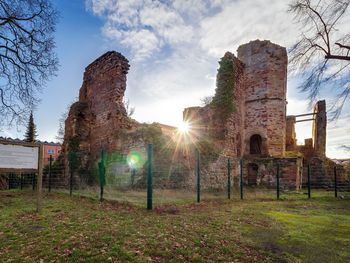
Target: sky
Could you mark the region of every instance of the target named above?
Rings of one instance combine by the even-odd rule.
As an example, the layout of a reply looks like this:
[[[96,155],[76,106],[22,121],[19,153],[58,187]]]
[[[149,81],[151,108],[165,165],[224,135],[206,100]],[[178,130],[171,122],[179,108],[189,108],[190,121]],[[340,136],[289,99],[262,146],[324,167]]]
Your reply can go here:
[[[292,15],[287,12],[289,1],[273,0],[150,0],[54,0],[54,4],[61,13],[56,32],[56,51],[60,61],[60,66],[56,77],[48,82],[41,95],[41,101],[34,114],[40,140],[54,141],[58,129],[60,117],[79,94],[85,67],[95,59],[107,51],[116,50],[128,58],[131,66],[128,74],[126,96],[135,110],[133,118],[141,122],[158,122],[176,126],[182,122],[182,112],[185,107],[201,105],[203,97],[214,95],[216,73],[219,60],[227,50],[235,54],[238,46],[256,39],[267,40],[289,48],[299,36],[298,25],[294,23]],[[327,132],[327,156],[334,158],[350,158],[350,152],[346,152],[340,145],[350,145],[350,111],[347,104],[340,118],[336,121],[329,122]],[[287,97],[287,114],[294,115],[312,111],[306,94],[299,91],[297,87],[300,80],[299,76],[290,74],[288,78]],[[298,143],[302,143],[305,138],[311,137],[311,122],[296,124]],[[25,126],[0,131],[1,136],[24,138]],[[330,92],[324,91],[319,99],[333,96]]]

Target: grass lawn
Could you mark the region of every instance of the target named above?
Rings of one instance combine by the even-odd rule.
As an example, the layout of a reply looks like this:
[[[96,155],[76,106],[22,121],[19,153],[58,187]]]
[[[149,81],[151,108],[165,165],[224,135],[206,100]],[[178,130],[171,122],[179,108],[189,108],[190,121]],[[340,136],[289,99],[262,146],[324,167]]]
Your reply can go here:
[[[159,206],[150,212],[138,205],[114,201],[99,202],[89,198],[57,193],[44,194],[44,211],[39,215],[35,213],[35,194],[29,191],[0,191],[0,261],[7,262],[350,262],[350,200],[338,200],[331,196],[322,196],[309,200],[302,198],[278,201],[271,199],[260,201],[252,199],[242,201],[235,198],[229,201],[222,198],[205,199],[200,205],[187,202]]]

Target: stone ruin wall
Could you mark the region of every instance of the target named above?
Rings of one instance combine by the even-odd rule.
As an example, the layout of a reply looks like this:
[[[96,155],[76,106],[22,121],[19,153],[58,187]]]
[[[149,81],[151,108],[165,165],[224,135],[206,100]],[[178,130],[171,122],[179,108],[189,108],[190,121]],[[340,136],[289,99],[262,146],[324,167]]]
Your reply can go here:
[[[131,124],[128,117],[123,103],[124,93],[126,89],[126,77],[129,67],[127,59],[119,53],[115,52],[108,52],[88,66],[84,73],[83,84],[79,93],[79,103],[83,103],[87,104],[88,110],[90,128],[89,137],[89,142],[90,152],[99,152],[102,146],[106,147],[107,151],[119,149],[121,145],[118,139],[118,131],[131,128]]]
[[[314,119],[312,127],[313,131],[313,137],[312,135],[313,141],[313,146],[315,153],[315,155],[321,157],[325,157],[326,149],[326,133],[327,119],[326,108],[326,104],[325,100],[322,100],[317,102],[314,108]]]
[[[252,135],[257,134],[262,137],[262,154],[266,156],[284,156],[285,150],[286,108],[287,65],[288,64],[287,53],[285,48],[272,43],[269,41],[262,41],[256,40],[240,46],[238,49],[238,58],[244,64],[245,84],[244,82],[245,92],[245,99],[244,136],[244,144],[245,146],[244,155],[250,155],[250,150],[249,143]]]
[[[84,73],[83,83],[79,92],[79,100],[71,105],[65,124],[64,148],[66,171],[69,171],[69,152],[76,152],[78,166],[75,170],[74,179],[79,184],[84,186],[84,183],[93,184],[96,180],[97,162],[101,157],[102,147],[106,150],[107,157],[125,159],[128,154],[134,152],[141,155],[142,161],[136,172],[135,183],[145,185],[145,171],[143,166],[146,159],[146,148],[153,135],[160,131],[162,139],[168,142],[174,128],[169,126],[155,123],[151,125],[137,122],[128,116],[123,101],[126,86],[127,74],[129,67],[128,60],[119,53],[112,51],[106,53],[87,66]],[[116,161],[116,163],[112,161],[106,168],[106,179],[108,184],[109,177],[112,182],[119,173],[131,175],[131,169],[125,161]],[[154,164],[159,169],[155,172],[154,177],[163,175],[170,164],[161,160],[159,156],[164,158],[161,147],[154,145]],[[162,184],[167,185],[175,182],[158,179],[154,181],[155,186]],[[188,173],[188,180],[192,180],[194,173]],[[178,162],[184,162],[183,156],[179,155]],[[173,171],[172,178],[178,171]],[[86,181],[82,180],[88,178]]]
[[[312,138],[305,139],[304,145],[297,145],[295,132],[296,116],[287,116],[286,143],[287,150],[295,153],[299,153],[303,155],[303,178],[307,178],[307,166],[309,165],[312,172],[312,184],[319,187],[323,187],[330,184],[333,179],[333,168],[336,164],[326,157],[326,140],[327,122],[326,103],[324,99],[316,103],[313,110],[313,115],[307,115],[303,117],[312,119]]]
[[[296,117],[294,116],[287,116],[286,121],[286,151],[296,151],[297,145],[296,133],[295,128]]]
[[[286,49],[268,41],[261,41],[257,40],[243,45],[238,48],[238,58],[228,51],[224,57],[230,57],[234,63],[235,68],[238,72],[234,89],[234,98],[235,110],[228,119],[226,123],[220,125],[226,129],[225,140],[218,145],[223,149],[217,161],[209,166],[213,168],[207,170],[207,177],[216,177],[220,176],[224,178],[210,178],[206,181],[217,182],[221,182],[221,185],[217,184],[217,187],[223,188],[225,183],[227,157],[233,158],[231,165],[232,172],[237,178],[239,171],[239,164],[238,159],[242,157],[249,161],[245,163],[244,170],[245,175],[248,176],[248,166],[249,162],[260,162],[259,167],[259,175],[268,178],[267,173],[275,174],[274,170],[265,168],[265,162],[274,163],[270,156],[279,157],[283,157],[285,152],[286,130],[286,102],[287,68],[288,61],[287,56]],[[210,130],[217,129],[217,125],[213,125],[215,122],[215,116],[209,106],[204,107],[192,107],[184,110],[184,120],[194,123],[194,127],[205,128],[200,131],[206,135]],[[255,134],[262,136],[262,154],[265,158],[259,160],[250,155],[250,137]],[[295,160],[282,162],[286,170],[294,164],[300,165],[299,162]],[[293,174],[298,172],[290,168],[288,174],[289,177]],[[214,170],[219,171],[215,174]],[[213,144],[217,144],[216,140]]]
[[[236,110],[224,125],[226,132],[226,139],[219,144],[224,150],[218,160],[210,166],[213,168],[208,170],[208,177],[218,176],[213,171],[221,167],[222,173],[225,168],[224,164],[227,160],[227,156],[237,159],[244,156],[245,162],[244,167],[245,181],[248,181],[249,167],[250,162],[257,164],[260,181],[268,182],[266,174],[270,173],[270,177],[275,175],[275,169],[267,169],[266,163],[280,164],[282,172],[286,176],[286,181],[295,183],[294,187],[298,189],[301,185],[302,179],[307,177],[307,166],[309,162],[314,176],[313,183],[319,182],[320,186],[330,182],[333,168],[335,164],[325,156],[326,146],[326,130],[327,118],[325,101],[318,101],[315,105],[312,138],[305,140],[305,145],[301,146],[297,145],[295,128],[296,116],[286,116],[286,104],[287,68],[288,60],[286,49],[270,42],[256,40],[238,47],[238,58],[228,52],[224,55],[232,57],[235,65],[242,69],[236,81],[234,96]],[[211,129],[215,129],[211,123],[215,123],[215,117],[209,107],[192,107],[185,110],[187,116],[191,112],[195,112],[193,120],[200,123],[204,123],[202,133],[206,134]],[[250,137],[254,134],[259,134],[262,138],[262,155],[258,158],[250,153]],[[238,177],[239,162],[235,161],[231,171]],[[305,156],[303,157],[284,157],[286,151]],[[207,181],[220,181],[215,178]]]
[[[251,135],[258,134],[262,137],[263,145],[263,155],[280,157],[284,156],[285,150],[286,132],[286,96],[287,74],[287,56],[286,49],[268,41],[261,41],[257,40],[243,45],[238,48],[238,59],[232,53],[226,52],[225,57],[231,57],[238,72],[234,92],[234,103],[236,108],[226,123],[222,124],[226,131],[226,137],[223,144],[226,154],[233,157],[240,157],[250,155],[249,143]],[[204,133],[210,129],[217,129],[217,126],[209,125],[216,121],[209,106],[204,107],[192,107],[184,110],[184,119],[188,121],[193,121],[196,127],[198,122],[200,127],[205,127]]]
[[[84,73],[83,83],[79,93],[79,100],[72,105],[65,123],[64,149],[66,153],[73,151],[77,153],[81,166],[87,171],[93,171],[96,161],[100,158],[102,147],[104,147],[107,153],[114,152],[124,152],[130,150],[128,148],[144,148],[144,142],[141,136],[125,136],[125,133],[133,133],[140,125],[128,117],[123,101],[126,84],[126,77],[129,67],[128,61],[124,56],[119,53],[113,51],[106,53],[87,66]],[[77,144],[76,149],[72,149],[72,142]],[[68,165],[68,161],[66,157],[66,165]]]
[[[325,99],[317,102],[314,106],[313,113],[309,116],[312,121],[312,138],[305,139],[304,145],[297,145],[295,129],[296,121],[296,116],[287,116],[286,137],[286,151],[295,151],[303,153],[304,157],[308,159],[312,157],[326,158],[326,145],[327,123],[327,119],[326,104]]]
[[[238,47],[238,58],[228,51],[225,56],[231,58],[235,66],[236,74],[234,97],[235,110],[228,119],[226,123],[219,123],[210,106],[188,108],[184,110],[184,120],[189,120],[195,133],[202,138],[218,131],[225,130],[225,138],[213,141],[215,147],[222,150],[218,159],[207,166],[203,175],[203,188],[224,188],[226,184],[227,157],[233,158],[231,163],[233,184],[239,173],[238,159],[244,157],[246,161],[244,168],[247,177],[250,163],[257,163],[259,168],[258,174],[261,182],[268,183],[275,173],[271,166],[280,163],[283,172],[289,181],[295,181],[296,187],[300,184],[302,165],[299,158],[282,158],[286,150],[296,149],[295,118],[286,115],[287,54],[285,49],[268,41],[261,41],[257,40]],[[144,152],[146,144],[141,129],[142,125],[128,118],[123,102],[123,98],[126,87],[126,77],[129,67],[127,59],[118,52],[107,52],[88,66],[85,71],[83,83],[79,95],[79,101],[72,105],[66,122],[64,148],[68,153],[71,139],[77,139],[79,143],[78,148],[79,157],[89,170],[100,156],[102,145],[109,152],[118,151],[126,153],[132,148]],[[322,114],[316,118],[314,129],[315,145],[311,148],[322,154],[325,150],[325,125],[326,115]],[[259,158],[250,154],[249,144],[250,138],[253,134],[259,134],[263,140],[263,152]],[[191,182],[185,183],[191,187],[193,183],[194,174],[187,176]],[[319,112],[323,105],[318,105]]]

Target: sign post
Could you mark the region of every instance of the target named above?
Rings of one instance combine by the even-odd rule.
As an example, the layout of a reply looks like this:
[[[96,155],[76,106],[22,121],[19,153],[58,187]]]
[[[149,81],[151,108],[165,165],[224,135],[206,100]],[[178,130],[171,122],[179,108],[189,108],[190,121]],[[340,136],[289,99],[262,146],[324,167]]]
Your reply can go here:
[[[37,186],[37,212],[40,213],[42,209],[42,187],[43,169],[43,145],[40,145],[39,150],[38,167]]]
[[[42,209],[42,188],[43,166],[43,152],[44,146],[37,144],[22,142],[1,141],[0,142],[0,172],[18,173],[21,177],[21,188],[23,188],[23,174],[28,173],[37,173],[37,184],[36,182],[37,189],[37,205],[36,209],[39,213]],[[35,185],[35,176],[33,176],[33,189]]]

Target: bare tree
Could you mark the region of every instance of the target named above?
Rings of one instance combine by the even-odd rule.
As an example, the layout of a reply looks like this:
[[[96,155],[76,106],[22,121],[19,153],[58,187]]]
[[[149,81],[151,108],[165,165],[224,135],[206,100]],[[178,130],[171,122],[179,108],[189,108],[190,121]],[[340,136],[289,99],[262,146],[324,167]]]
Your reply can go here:
[[[301,32],[300,38],[290,50],[291,57],[290,64],[292,69],[303,75],[303,81],[300,87],[302,91],[308,92],[311,102],[315,101],[321,89],[327,86],[332,88],[333,94],[336,93],[335,110],[335,117],[339,116],[345,102],[349,99],[350,89],[350,45],[349,10],[350,0],[294,0],[290,6],[290,10],[295,16],[295,20],[299,23]]]
[[[210,105],[213,99],[213,96],[206,96],[202,98],[201,99],[202,105],[205,106]]]
[[[59,119],[59,127],[57,132],[56,139],[59,143],[63,144],[65,131],[65,120],[67,119],[69,111],[69,107],[67,107],[67,108],[61,115]]]
[[[130,102],[128,98],[124,98],[123,102],[127,113],[127,116],[130,117],[135,113],[135,107],[134,107],[130,105]]]
[[[64,112],[62,112],[58,121],[59,121],[59,126],[56,137],[55,138],[59,143],[63,144],[65,131],[65,122],[68,117],[71,106],[78,101],[78,97],[75,97],[73,101],[72,99],[72,102],[68,104]]]
[[[54,52],[55,44],[53,35],[58,17],[58,13],[49,0],[0,0],[0,116],[0,125],[11,125],[15,122],[21,124],[27,119],[31,111],[39,101],[37,94],[49,79],[57,70],[58,60]]]

